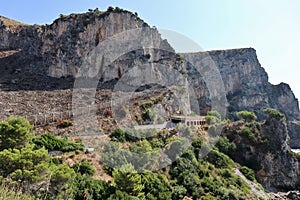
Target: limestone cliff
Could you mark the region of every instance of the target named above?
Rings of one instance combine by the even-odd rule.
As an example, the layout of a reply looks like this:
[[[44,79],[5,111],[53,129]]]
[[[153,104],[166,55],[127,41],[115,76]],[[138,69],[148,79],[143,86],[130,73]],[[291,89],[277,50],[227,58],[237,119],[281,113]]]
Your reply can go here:
[[[83,14],[72,14],[68,16],[62,15],[50,25],[27,25],[2,17],[0,19],[0,51],[4,54],[8,51],[14,51],[13,55],[1,59],[1,63],[11,71],[20,71],[29,73],[24,77],[13,75],[14,83],[20,83],[16,88],[20,89],[27,85],[32,85],[33,77],[38,80],[41,75],[45,77],[46,81],[38,81],[43,83],[50,79],[56,82],[60,80],[49,78],[74,77],[77,73],[84,60],[99,43],[112,36],[125,31],[149,26],[136,15],[130,12],[118,9],[101,12],[96,9]],[[261,120],[263,116],[260,111],[268,107],[275,108],[284,113],[289,121],[299,120],[299,108],[298,101],[287,84],[272,85],[268,81],[268,75],[259,63],[255,50],[251,48],[214,51],[208,52],[209,55],[219,69],[227,95],[228,104],[228,114],[231,118],[235,118],[235,111],[246,110],[255,111]],[[191,83],[198,98],[200,113],[205,114],[210,108],[209,94],[205,82],[199,73],[195,73],[195,69],[188,66],[187,62],[180,60],[187,57],[192,63],[197,65],[197,61],[205,52],[183,54],[179,57],[175,55],[174,51],[168,43],[160,39],[156,29],[150,29],[157,34],[157,40],[161,43],[166,51],[159,50],[151,51],[145,49],[129,52],[124,56],[119,58],[109,67],[105,66],[102,76],[102,82],[107,82],[120,78],[132,65],[155,63],[173,67],[179,71],[187,70],[188,75],[193,79]],[[297,132],[291,132],[292,138],[300,142]],[[55,88],[55,84],[46,84],[40,88]],[[7,72],[3,72],[2,82],[7,82],[4,77]],[[295,128],[289,126],[289,131],[297,131]]]

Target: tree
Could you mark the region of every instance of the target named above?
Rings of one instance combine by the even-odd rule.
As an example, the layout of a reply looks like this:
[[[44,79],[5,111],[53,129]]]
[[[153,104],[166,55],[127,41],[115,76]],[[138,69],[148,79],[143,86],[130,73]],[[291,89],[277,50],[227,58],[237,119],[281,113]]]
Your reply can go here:
[[[43,148],[35,150],[33,145],[28,145],[21,149],[6,149],[0,152],[0,176],[7,178],[11,180],[16,183],[19,183],[22,190],[27,192],[30,191],[36,191],[40,188],[41,183],[45,180],[50,173],[49,166],[49,158],[47,150]]]
[[[111,137],[116,139],[120,142],[126,142],[126,135],[124,131],[120,128],[116,128],[111,134]]]
[[[59,165],[55,165],[51,166],[50,186],[50,189],[51,193],[55,195],[56,197],[60,195],[61,199],[67,199],[66,197],[71,195],[73,192],[71,186],[72,185],[74,180],[75,180],[76,175],[74,170],[67,165],[65,164],[61,164]]]
[[[68,141],[66,138],[62,139],[61,139],[57,137],[51,133],[45,133],[38,137],[33,138],[33,142],[36,146],[38,148],[44,147],[49,151],[59,151],[68,152],[78,150],[83,150],[84,146],[84,145],[81,141],[75,142]]]
[[[209,116],[214,116],[220,120],[221,120],[221,116],[219,112],[214,110],[210,110],[212,111],[208,111],[207,114]]]
[[[253,170],[245,166],[241,166],[239,170],[241,171],[246,178],[252,181],[256,181],[255,174]]]
[[[115,9],[111,6],[109,6],[107,10],[109,12],[113,12],[114,10]]]
[[[144,186],[143,192],[145,192],[145,194],[148,198],[150,195],[154,198],[152,199],[171,199],[172,193],[171,194],[170,184],[168,181],[168,179],[163,175],[164,174],[154,173],[150,171],[144,171],[142,175],[141,173],[142,179],[142,183]]]
[[[75,171],[76,172],[81,174],[84,175],[84,174],[88,176],[93,176],[95,172],[95,171],[91,165],[84,159],[80,162],[82,163],[75,163],[72,167]]]
[[[216,111],[212,110],[212,111],[207,112],[207,114],[205,118],[205,120],[206,120],[208,124],[212,124],[221,122],[221,115]]]
[[[219,150],[221,152],[227,155],[228,155],[236,150],[236,146],[235,143],[229,141],[227,137],[221,136],[220,136],[216,144],[216,146]]]
[[[0,123],[0,150],[8,149],[11,148],[20,149],[26,145],[31,140],[33,136],[30,132],[33,127],[29,122],[22,117],[9,117],[7,120]]]
[[[113,174],[112,172],[113,178],[113,184],[117,189],[127,193],[134,196],[143,196],[142,189],[143,191],[144,187],[142,184],[142,182],[141,175],[136,172],[132,164],[124,164],[126,165],[122,165],[120,169],[114,169]]]
[[[108,183],[102,180],[96,180],[89,176],[83,175],[78,174],[75,181],[75,187],[74,193],[75,191],[74,199],[77,200],[90,199],[97,200],[108,199],[111,194],[115,193],[114,188]]]
[[[285,118],[285,115],[278,111],[278,110],[271,108],[266,108],[268,109],[264,109],[263,112],[269,116],[271,118],[279,119],[284,118]]]
[[[237,115],[242,118],[243,118],[244,121],[254,121],[258,118],[257,117],[253,112],[245,111],[239,111],[241,112],[237,112]]]

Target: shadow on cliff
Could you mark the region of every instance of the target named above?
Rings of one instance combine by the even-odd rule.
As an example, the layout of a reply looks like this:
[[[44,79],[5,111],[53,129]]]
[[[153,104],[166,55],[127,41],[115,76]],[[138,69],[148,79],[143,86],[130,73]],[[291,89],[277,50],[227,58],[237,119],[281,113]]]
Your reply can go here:
[[[69,89],[73,88],[74,78],[70,77],[55,78],[47,76],[47,69],[44,64],[42,57],[34,55],[30,55],[24,51],[1,51],[0,58],[0,89],[3,91],[23,91],[21,90],[29,91],[33,91],[37,90],[48,91],[65,89]]]

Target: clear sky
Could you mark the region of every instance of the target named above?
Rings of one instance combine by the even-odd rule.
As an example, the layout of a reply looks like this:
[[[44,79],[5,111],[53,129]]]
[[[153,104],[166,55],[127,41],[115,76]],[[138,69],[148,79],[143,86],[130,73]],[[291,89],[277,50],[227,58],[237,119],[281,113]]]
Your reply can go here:
[[[1,0],[0,15],[15,19],[30,24],[49,24],[61,14],[68,14],[72,13],[85,12],[90,8],[94,8],[98,7],[101,10],[106,10],[108,6],[117,6],[139,13],[139,16],[152,26],[164,29],[169,29],[180,33],[190,38],[199,44],[204,50],[225,49],[248,47],[252,47],[256,49],[260,62],[269,75],[269,81],[274,84],[282,82],[289,83],[297,98],[300,98],[299,76],[300,68],[300,0],[184,0],[92,0]]]

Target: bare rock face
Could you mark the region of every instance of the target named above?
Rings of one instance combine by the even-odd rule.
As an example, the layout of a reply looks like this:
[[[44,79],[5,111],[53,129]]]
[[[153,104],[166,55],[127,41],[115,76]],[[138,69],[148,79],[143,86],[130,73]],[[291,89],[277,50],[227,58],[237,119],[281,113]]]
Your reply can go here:
[[[290,144],[292,148],[300,148],[300,126],[296,123],[292,123],[292,121],[299,119],[300,114],[298,101],[295,97],[291,89],[288,84],[282,83],[278,85],[273,85],[268,82],[268,76],[264,69],[261,66],[257,58],[256,51],[252,48],[247,48],[243,49],[238,49],[214,51],[207,52],[218,68],[224,84],[228,103],[228,108],[227,113],[230,118],[237,119],[235,112],[243,110],[246,110],[255,112],[260,120],[264,119],[266,117],[261,112],[266,108],[274,108],[285,114],[287,118],[289,134],[291,138],[291,142]],[[203,56],[203,51],[198,53],[184,54],[183,55],[196,63],[198,58]],[[209,96],[209,92],[204,87],[200,87],[202,92],[198,94],[202,99]],[[187,68],[190,71],[189,76],[195,76],[195,73],[191,69]],[[209,106],[210,102],[206,100],[200,103]],[[194,88],[198,85],[193,82]]]
[[[260,118],[262,116],[260,111],[266,108],[274,108],[285,114],[289,120],[290,119],[299,118],[299,107],[298,102],[290,88],[287,84],[282,83],[278,85],[273,85],[268,82],[268,76],[264,69],[261,66],[257,58],[256,51],[250,47],[245,49],[237,49],[221,51],[211,51],[209,54],[219,68],[227,94],[227,99],[229,102],[228,112],[244,110],[249,110],[257,113]]]
[[[249,167],[255,170],[257,178],[267,191],[273,192],[294,190],[299,188],[300,159],[296,154],[291,151],[288,142],[289,138],[285,118],[275,118],[269,117],[262,123],[255,122],[251,123],[246,123],[238,121],[225,127],[222,134],[226,136],[231,141],[235,143],[237,148],[231,152],[229,152],[230,156],[237,162],[241,164]],[[249,130],[248,132],[244,130]]]
[[[50,25],[41,26],[35,25],[31,26],[15,23],[14,26],[9,26],[8,23],[0,19],[0,50],[14,50],[18,51],[17,60],[23,63],[27,63],[23,68],[30,73],[53,77],[54,78],[69,77],[75,77],[84,61],[100,43],[109,38],[125,31],[138,28],[149,27],[146,23],[130,12],[121,10],[113,10],[105,12],[96,10],[83,14],[72,14],[68,16],[62,16]],[[268,81],[268,75],[259,63],[255,50],[251,48],[239,49],[193,53],[192,55],[182,54],[183,57],[188,56],[197,63],[197,59],[207,53],[215,63],[219,70],[225,87],[228,104],[228,113],[232,118],[236,117],[234,113],[241,110],[248,110],[256,112],[260,119],[263,117],[260,111],[269,107],[274,108],[285,114],[289,120],[299,119],[299,109],[298,102],[288,85],[283,83],[278,85],[271,85]],[[132,66],[142,64],[157,63],[174,68],[180,71],[187,70],[188,77],[193,77],[191,83],[194,88],[199,101],[200,112],[205,113],[210,107],[209,92],[204,78],[198,78],[204,74],[195,73],[195,69],[184,62],[180,64],[172,48],[167,42],[162,40],[156,29],[151,29],[157,35],[154,43],[159,43],[165,51],[151,51],[143,49],[128,53],[105,68],[102,75],[102,82],[107,82],[118,79]],[[117,48],[119,44],[116,41],[112,45]],[[97,58],[101,62],[101,58]]]
[[[41,49],[41,51],[44,56],[45,61],[49,67],[48,74],[53,77],[71,76],[75,76],[81,64],[83,59],[87,57],[90,52],[100,43],[104,40],[110,37],[127,30],[145,27],[147,25],[135,15],[129,12],[121,11],[123,12],[107,12],[103,13],[99,12],[93,12],[77,15],[71,15],[67,17],[62,17],[49,26],[45,27],[43,42]],[[116,48],[119,44],[115,44]]]

